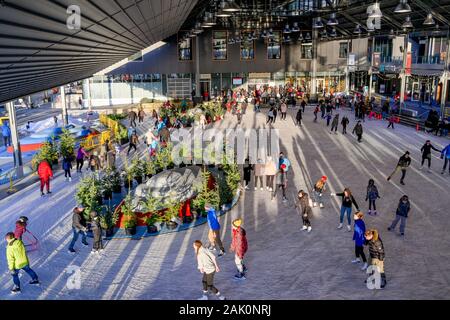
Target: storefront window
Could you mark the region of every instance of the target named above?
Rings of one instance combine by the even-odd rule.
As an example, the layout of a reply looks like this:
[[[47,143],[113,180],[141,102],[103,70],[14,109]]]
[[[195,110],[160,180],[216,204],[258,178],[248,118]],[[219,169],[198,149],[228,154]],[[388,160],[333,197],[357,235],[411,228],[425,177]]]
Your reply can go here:
[[[309,44],[305,43],[301,45],[301,59],[312,59],[312,45],[310,42]]]
[[[222,60],[227,60],[227,31],[214,31],[213,34],[213,60],[219,61]]]
[[[179,41],[178,44],[178,57],[180,61],[191,61],[192,59],[192,40],[193,39],[189,38],[183,41]]]
[[[281,59],[281,32],[274,32],[274,37],[267,41],[267,53],[268,59]]]
[[[341,58],[346,59],[348,55],[348,43],[340,43],[339,54],[339,58]]]
[[[240,56],[241,60],[253,60],[254,58],[255,51],[254,46],[254,40],[249,41],[248,38],[250,34],[250,32],[242,32],[241,35],[242,35],[244,40],[240,43]]]

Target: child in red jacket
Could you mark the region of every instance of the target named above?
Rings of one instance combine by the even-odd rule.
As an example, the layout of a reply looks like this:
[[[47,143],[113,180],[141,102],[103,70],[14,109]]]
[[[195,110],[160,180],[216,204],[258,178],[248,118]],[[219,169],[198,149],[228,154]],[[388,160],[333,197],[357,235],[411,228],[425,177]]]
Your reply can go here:
[[[27,231],[26,226],[27,228],[27,224],[28,218],[24,216],[21,216],[17,222],[16,220],[16,225],[14,233],[15,237],[15,239],[19,239],[22,240],[22,235]]]
[[[245,280],[245,274],[247,269],[244,263],[244,256],[246,253],[248,248],[248,244],[246,236],[246,231],[241,227],[242,223],[242,220],[238,218],[232,222],[232,241],[230,251],[235,252],[235,261],[238,272],[233,278],[240,280]]]

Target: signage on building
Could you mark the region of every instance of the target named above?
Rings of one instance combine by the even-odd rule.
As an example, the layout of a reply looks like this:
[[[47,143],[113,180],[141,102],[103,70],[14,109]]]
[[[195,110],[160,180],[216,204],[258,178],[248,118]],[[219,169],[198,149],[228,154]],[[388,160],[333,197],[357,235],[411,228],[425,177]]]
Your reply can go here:
[[[356,70],[356,54],[352,53],[349,53],[348,56],[348,62],[347,60],[348,70],[350,72],[355,72]]]
[[[243,84],[243,78],[239,77],[234,77],[232,80],[232,84],[234,85],[238,85],[238,86]]]
[[[378,69],[380,67],[381,61],[381,54],[379,52],[375,52],[373,53],[372,62],[372,66]]]
[[[269,73],[249,73],[249,78],[258,79],[270,79],[271,74]]]
[[[200,79],[203,80],[210,80],[211,78],[211,74],[200,74]]]
[[[412,60],[412,54],[413,53],[409,52],[407,54],[406,62],[406,66],[405,71],[406,75],[411,76]]]

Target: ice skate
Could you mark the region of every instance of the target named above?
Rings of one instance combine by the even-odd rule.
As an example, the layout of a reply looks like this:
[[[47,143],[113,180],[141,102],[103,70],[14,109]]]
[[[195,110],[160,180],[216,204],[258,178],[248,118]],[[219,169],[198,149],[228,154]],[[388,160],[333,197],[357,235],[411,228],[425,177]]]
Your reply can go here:
[[[201,297],[196,300],[208,300],[209,299],[207,295],[207,293],[203,293],[202,297]]]
[[[307,232],[310,233],[312,229],[312,228],[310,225],[307,229]]]
[[[36,280],[32,280],[28,283],[31,285],[40,285],[40,283],[38,279],[34,279]]]
[[[257,191],[257,187],[256,188],[255,186],[254,191]]]
[[[350,225],[347,225],[347,231],[350,232],[352,231],[350,230],[352,230]]]
[[[370,210],[368,210],[368,215],[372,215],[372,211]]]
[[[218,257],[221,257],[225,255],[225,251],[221,250],[218,255]]]
[[[359,258],[357,258],[351,261],[353,265],[354,264],[357,264],[361,262]]]
[[[361,268],[362,271],[364,271],[368,268],[368,264],[366,261],[363,266]]]
[[[224,296],[220,294],[222,293],[218,292],[216,295],[216,297],[220,300],[226,300]]]
[[[317,201],[316,203],[315,201],[313,204],[313,207],[317,207],[318,205]]]
[[[261,186],[260,191],[264,191],[264,188],[262,187]]]
[[[69,182],[72,182],[72,178],[70,176],[69,178]]]
[[[11,293],[16,294],[21,293],[21,289],[18,287],[13,287],[15,288],[11,289]]]
[[[343,224],[341,223],[340,223],[337,228],[338,229],[342,229],[343,228]]]
[[[246,278],[244,274],[245,273],[236,273],[238,274],[234,275],[234,279],[237,280],[246,280]]]
[[[69,251],[67,252],[71,253],[75,253],[76,251],[72,248],[71,248],[67,250]]]
[[[319,206],[322,210],[324,207],[323,202],[322,204],[321,202]]]
[[[307,226],[303,226],[301,230],[303,231],[308,229],[308,227]]]
[[[288,201],[286,197],[283,197],[282,203],[283,201],[284,203]]]

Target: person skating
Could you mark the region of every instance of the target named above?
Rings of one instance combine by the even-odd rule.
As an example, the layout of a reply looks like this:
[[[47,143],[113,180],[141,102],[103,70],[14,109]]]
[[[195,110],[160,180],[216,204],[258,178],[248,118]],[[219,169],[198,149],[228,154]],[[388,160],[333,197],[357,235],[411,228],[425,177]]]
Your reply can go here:
[[[136,121],[137,115],[135,111],[133,110],[131,110],[128,115],[128,117],[130,121],[130,126],[135,127],[136,129],[137,124],[136,126]]]
[[[441,159],[444,159],[444,165],[441,174],[444,174],[448,163],[449,165],[449,175],[450,173],[450,145],[449,143],[441,152]]]
[[[296,117],[296,126],[301,126],[302,116],[302,111],[300,108],[297,112]]]
[[[314,111],[314,115],[315,117],[313,122],[317,122],[317,118],[319,110],[319,106],[316,106],[315,110]]]
[[[334,118],[333,118],[330,134],[333,132],[334,129],[335,133],[336,135],[337,133],[339,122],[339,114],[336,114]]]
[[[93,247],[91,253],[99,253],[103,250],[102,235],[102,230],[100,222],[100,218],[95,210],[90,212],[91,223],[90,223],[93,234],[94,239],[93,240]]]
[[[146,115],[143,109],[141,108],[138,113],[138,123],[143,123],[144,121],[145,115]]]
[[[273,124],[275,124],[277,116],[278,111],[276,107],[274,107],[273,110]]]
[[[34,285],[39,285],[39,280],[37,274],[30,268],[29,261],[24,244],[20,239],[16,239],[13,232],[8,232],[5,237],[7,243],[6,248],[6,255],[8,266],[9,271],[13,279],[14,286],[11,292],[14,293],[21,293],[21,287],[19,277],[19,271],[22,270],[26,272],[31,278],[29,284]]]
[[[268,119],[266,123],[266,124],[270,124],[274,123],[274,108],[271,107],[268,112]]]
[[[431,150],[434,150],[438,152],[440,152],[442,151],[436,148],[432,145],[430,140],[427,140],[425,144],[422,146],[421,150],[422,154],[422,158],[420,170],[421,168],[422,170],[425,160],[429,161],[428,162],[428,172],[431,172]]]
[[[401,156],[396,167],[392,173],[388,176],[387,181],[390,181],[393,176],[399,171],[401,170],[402,174],[400,182],[403,185],[405,185],[404,180],[406,173],[407,168],[410,166],[411,162],[410,154],[409,151],[406,151],[404,155]]]
[[[130,152],[134,147],[135,152],[137,152],[137,144],[139,143],[139,139],[136,133],[137,132],[133,132],[133,133],[130,138],[130,142],[128,152],[127,150],[127,154],[128,156]]]
[[[72,181],[71,174],[72,164],[72,160],[70,157],[64,157],[63,160],[62,167],[64,171],[65,175],[66,182],[67,181]]]
[[[237,269],[237,273],[233,278],[237,279],[245,280],[245,273],[247,269],[244,263],[244,257],[248,249],[248,243],[245,229],[242,228],[242,219],[238,218],[232,222],[232,240],[230,248],[230,252],[235,252],[235,262]]]
[[[363,220],[363,213],[358,211],[354,215],[354,230],[353,239],[355,242],[355,254],[356,258],[351,262],[355,264],[360,263],[362,258],[364,264],[360,270],[366,270],[368,266],[366,257],[364,252],[365,234],[366,229],[365,224]]]
[[[21,240],[24,233],[27,232],[27,228],[26,230],[28,218],[24,216],[21,216],[17,222],[16,220],[14,235],[15,238]]]
[[[297,208],[299,207],[301,211],[302,223],[303,225],[301,230],[303,231],[306,230],[310,233],[312,229],[311,225],[312,211],[310,204],[310,201],[309,196],[304,190],[300,190],[298,193],[298,199],[295,206]]]
[[[376,289],[381,289],[385,287],[387,283],[384,269],[385,253],[384,246],[382,241],[377,230],[373,229],[365,232],[365,245],[368,245],[369,249],[369,252],[371,260],[371,265],[375,266],[380,274],[381,280],[380,288]]]
[[[346,128],[347,130],[347,125],[349,124],[349,120],[345,115],[342,119],[341,124],[343,128],[343,129],[342,133],[345,134],[347,134]]]
[[[368,214],[371,215],[372,213],[377,216],[376,201],[376,200],[380,198],[378,190],[373,179],[370,179],[368,183],[366,195],[366,201],[369,201],[369,209]],[[372,210],[372,206],[373,208],[373,213]]]
[[[360,142],[362,141],[363,129],[361,122],[362,121],[358,121],[353,130],[352,133],[357,135],[358,139],[358,142]]]
[[[77,172],[81,173],[82,171],[85,156],[86,158],[90,156],[88,154],[85,150],[83,146],[79,146],[76,159],[76,163],[77,167],[76,166]]]
[[[264,189],[264,184],[265,168],[265,164],[264,164],[262,159],[258,159],[257,162],[254,167],[254,175],[255,185],[254,190],[256,191],[258,187],[258,180],[260,185],[260,190],[263,191]]]
[[[218,257],[219,256],[220,257],[224,255],[225,254],[225,250],[220,237],[220,223],[219,223],[216,211],[210,204],[206,204],[205,207],[206,212],[207,210],[207,219],[209,227],[208,240],[209,238],[209,247],[207,247],[211,250],[215,250],[216,246],[218,246],[220,250]]]
[[[301,107],[304,114],[305,111],[306,103],[304,99],[303,99],[301,103]]]
[[[326,116],[327,126],[328,127],[329,127],[331,119],[332,119],[332,117],[331,113],[327,112]]]
[[[326,187],[327,178],[326,176],[322,176],[315,184],[313,190],[314,200],[313,207],[320,206],[320,208],[324,208],[323,202],[322,199],[323,192],[325,191]]]
[[[277,173],[275,178],[276,182],[276,185],[272,195],[272,199],[273,201],[276,197],[276,196],[278,189],[282,189],[283,202],[287,202],[286,194],[287,184],[287,168],[286,164],[282,163]]]
[[[350,189],[346,187],[342,193],[331,193],[331,196],[338,196],[342,197],[342,203],[340,213],[340,223],[337,229],[341,229],[343,226],[344,215],[346,214],[347,216],[347,221],[348,223],[347,228],[350,233],[351,229],[351,220],[352,206],[354,205],[357,211],[359,211],[359,207],[352,194]]]
[[[82,243],[86,246],[88,245],[86,232],[87,232],[86,222],[83,215],[84,210],[84,206],[79,206],[73,209],[72,222],[72,227],[73,237],[69,246],[69,252],[73,253],[75,252],[74,247],[75,244],[78,239],[80,232],[82,235]]]
[[[404,236],[406,224],[406,222],[411,207],[408,196],[404,195],[400,200],[396,211],[396,216],[392,223],[388,229],[388,231],[396,230],[394,229],[400,220],[400,233],[403,237]]]
[[[272,192],[274,187],[274,179],[277,172],[277,166],[275,162],[272,157],[273,156],[268,156],[266,162],[264,166],[264,173],[266,177],[266,190]]]
[[[393,113],[388,119],[388,121],[389,123],[387,128],[390,129],[388,128],[392,127],[392,129],[394,129],[395,117],[395,116]]]
[[[280,106],[281,118],[281,120],[286,120],[287,110],[287,106],[285,102],[282,102]]]
[[[249,185],[251,180],[251,171],[253,170],[253,166],[249,163],[249,159],[247,158],[243,167],[244,176],[245,188],[247,190],[249,189]]]
[[[40,186],[41,196],[44,196],[44,188],[45,186],[47,190],[47,194],[51,194],[50,187],[50,180],[53,176],[53,172],[49,164],[46,160],[44,160],[39,164],[38,169],[38,175],[40,179]]]
[[[210,251],[205,248],[200,240],[194,240],[193,247],[195,251],[199,271],[203,274],[202,282],[203,288],[203,296],[197,300],[208,300],[208,292],[211,291],[217,298],[221,300],[225,300],[225,298],[220,292],[214,285],[214,279],[215,273],[220,271],[216,258]]]

